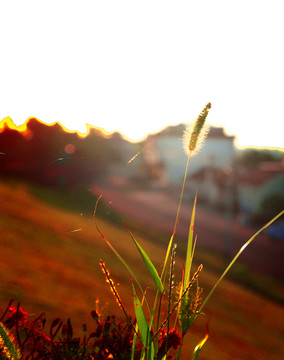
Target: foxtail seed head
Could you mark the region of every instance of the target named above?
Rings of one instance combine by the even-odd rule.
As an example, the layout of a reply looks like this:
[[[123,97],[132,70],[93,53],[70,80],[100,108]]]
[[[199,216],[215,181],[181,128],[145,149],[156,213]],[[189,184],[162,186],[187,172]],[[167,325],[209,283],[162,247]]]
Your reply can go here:
[[[106,277],[106,281],[110,286],[111,291],[113,294],[115,298],[117,303],[122,310],[125,311],[124,307],[122,303],[122,301],[118,292],[116,288],[115,284],[110,275],[110,273],[106,267],[105,263],[100,259],[100,265],[102,270]]]
[[[205,139],[208,133],[208,127],[205,123],[208,114],[211,107],[211,103],[208,103],[203,109],[197,118],[194,123],[189,123],[186,127],[183,137],[183,141],[184,149],[187,155],[192,157],[200,150]]]
[[[14,337],[13,335],[9,333],[5,326],[0,322],[0,358],[2,359],[19,360],[21,355]],[[2,353],[4,357],[1,356]]]

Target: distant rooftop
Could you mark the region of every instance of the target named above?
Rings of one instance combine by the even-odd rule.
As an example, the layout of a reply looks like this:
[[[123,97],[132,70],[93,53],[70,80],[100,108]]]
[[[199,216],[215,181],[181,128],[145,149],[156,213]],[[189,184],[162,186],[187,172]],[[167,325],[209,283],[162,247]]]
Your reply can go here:
[[[159,136],[177,136],[182,137],[183,133],[185,129],[185,124],[182,123],[175,126],[169,126],[160,132],[155,135]],[[215,127],[211,126],[208,134],[208,138],[217,138],[222,139],[220,138],[227,139],[234,139],[234,136],[225,135],[224,128],[220,127]]]
[[[284,162],[269,162],[271,163],[266,162],[261,164],[260,163],[259,168],[248,171],[240,177],[239,182],[239,184],[252,186],[254,187],[258,187],[263,185],[271,180],[275,177],[284,174]]]
[[[220,138],[233,139],[236,137],[232,135],[229,135],[225,134],[224,129],[225,128],[219,127],[212,127],[211,125],[209,132],[208,137],[215,138]]]

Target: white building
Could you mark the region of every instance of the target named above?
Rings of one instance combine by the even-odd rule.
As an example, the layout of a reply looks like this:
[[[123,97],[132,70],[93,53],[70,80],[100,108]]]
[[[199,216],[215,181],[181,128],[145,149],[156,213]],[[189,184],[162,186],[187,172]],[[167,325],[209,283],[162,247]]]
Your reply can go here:
[[[180,184],[184,174],[187,158],[183,148],[182,136],[185,127],[182,123],[181,125],[169,127],[163,131],[151,137],[151,142],[146,140],[145,146],[148,150],[144,157],[145,162],[150,166],[156,166],[153,164],[153,154],[148,160],[147,153],[156,152],[160,153],[154,157],[155,158],[159,159],[159,166],[163,165],[166,178],[169,185],[176,185]],[[231,168],[235,158],[234,137],[225,134],[223,128],[219,128],[211,127],[208,136],[205,141],[203,146],[198,154],[190,160],[189,175],[203,168],[211,167],[218,169]]]

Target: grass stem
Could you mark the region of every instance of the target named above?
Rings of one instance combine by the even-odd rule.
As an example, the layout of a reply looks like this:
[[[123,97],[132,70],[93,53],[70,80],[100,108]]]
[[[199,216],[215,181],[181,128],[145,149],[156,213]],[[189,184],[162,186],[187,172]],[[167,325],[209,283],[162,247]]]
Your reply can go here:
[[[284,214],[284,210],[267,223],[249,239],[241,248],[229,264],[218,280],[215,284],[206,298],[195,315],[193,319],[193,321],[197,318],[202,311],[204,307],[215,291],[217,287],[220,283],[224,277],[236,261],[241,254],[250,243],[263,231],[267,228],[280,217]]]

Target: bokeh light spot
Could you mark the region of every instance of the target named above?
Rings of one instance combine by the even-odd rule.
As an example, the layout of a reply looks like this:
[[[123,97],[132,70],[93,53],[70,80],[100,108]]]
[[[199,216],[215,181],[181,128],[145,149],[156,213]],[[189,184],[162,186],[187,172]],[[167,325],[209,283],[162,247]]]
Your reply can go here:
[[[64,148],[65,153],[69,154],[73,154],[75,151],[75,146],[72,144],[67,144]]]

